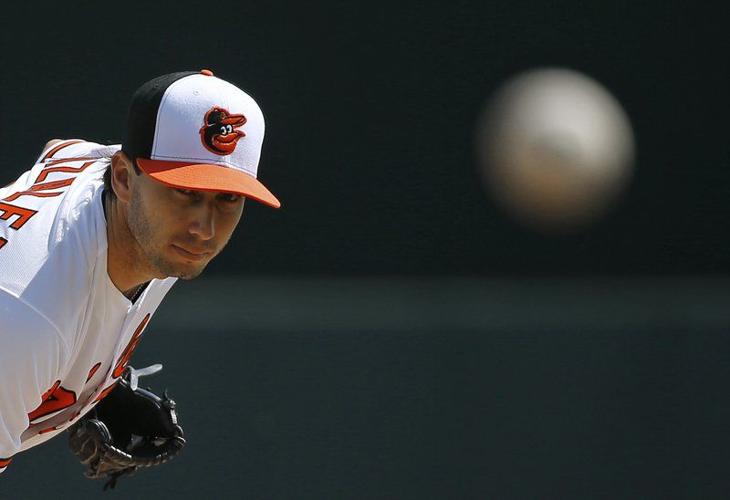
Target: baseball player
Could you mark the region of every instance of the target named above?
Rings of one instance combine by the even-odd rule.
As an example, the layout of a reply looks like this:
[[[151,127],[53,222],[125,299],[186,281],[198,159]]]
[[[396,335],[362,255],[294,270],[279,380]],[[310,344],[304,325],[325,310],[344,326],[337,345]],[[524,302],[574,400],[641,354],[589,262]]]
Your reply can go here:
[[[120,475],[170,459],[185,443],[172,400],[138,387],[137,377],[156,371],[160,365],[137,371],[128,362],[152,315],[177,279],[193,279],[224,248],[241,217],[246,197],[279,208],[279,200],[256,178],[264,132],[264,116],[255,101],[240,89],[204,70],[163,75],[144,84],[133,95],[129,110],[126,136],[122,145],[106,146],[82,140],[55,140],[48,143],[34,166],[0,191],[0,472],[4,471],[17,453],[39,444],[68,429],[71,448],[87,466],[87,476],[111,479],[111,487]]]

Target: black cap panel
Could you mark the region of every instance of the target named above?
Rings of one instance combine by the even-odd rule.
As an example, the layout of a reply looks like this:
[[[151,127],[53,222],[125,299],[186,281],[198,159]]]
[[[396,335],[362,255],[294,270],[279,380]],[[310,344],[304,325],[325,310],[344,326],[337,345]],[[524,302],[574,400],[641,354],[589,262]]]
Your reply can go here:
[[[195,74],[199,74],[198,70],[166,74],[153,79],[145,83],[136,90],[132,97],[128,111],[126,136],[122,144],[122,149],[132,160],[136,158],[150,158],[155,135],[155,130],[159,106],[166,91],[171,84],[180,79]]]

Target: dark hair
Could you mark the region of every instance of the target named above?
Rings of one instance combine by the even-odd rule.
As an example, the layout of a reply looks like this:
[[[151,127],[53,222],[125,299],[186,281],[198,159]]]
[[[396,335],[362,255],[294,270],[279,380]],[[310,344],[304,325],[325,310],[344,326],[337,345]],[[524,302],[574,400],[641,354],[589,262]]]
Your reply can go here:
[[[111,179],[112,164],[111,160],[104,173],[103,178],[104,189],[112,199],[116,196],[113,190]],[[132,164],[135,172],[138,176],[141,172],[141,171],[137,164],[136,160],[132,159]]]

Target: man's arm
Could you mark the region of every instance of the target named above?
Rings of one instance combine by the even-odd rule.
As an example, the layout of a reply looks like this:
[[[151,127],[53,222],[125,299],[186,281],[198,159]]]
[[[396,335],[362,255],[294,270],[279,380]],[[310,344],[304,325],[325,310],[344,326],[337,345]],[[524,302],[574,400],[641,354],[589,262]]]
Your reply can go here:
[[[44,147],[42,151],[40,156],[42,157],[44,153],[46,153],[50,148],[59,143],[63,142],[63,140],[61,139],[53,139],[49,141],[48,141]]]
[[[28,414],[38,407],[42,401],[42,394],[51,388],[61,370],[63,360],[66,356],[66,348],[56,329],[41,315],[20,300],[0,289],[0,473],[9,464],[11,459],[21,448],[20,436],[29,426]]]
[[[36,163],[41,162],[49,151],[55,146],[66,141],[62,139],[52,139],[46,143],[36,161]]]
[[[42,161],[47,152],[51,150],[54,146],[65,141],[61,139],[52,139],[46,143],[37,159],[36,159],[35,163]],[[19,179],[14,180],[8,183],[9,182],[6,179],[0,180],[0,190],[7,188],[19,180]],[[24,175],[24,176],[28,175],[27,171]],[[21,180],[23,177],[21,175]]]

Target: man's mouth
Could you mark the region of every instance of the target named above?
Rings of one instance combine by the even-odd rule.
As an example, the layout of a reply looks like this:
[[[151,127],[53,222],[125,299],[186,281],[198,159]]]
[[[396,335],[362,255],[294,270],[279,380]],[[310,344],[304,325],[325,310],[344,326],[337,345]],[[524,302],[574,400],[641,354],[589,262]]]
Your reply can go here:
[[[210,256],[212,252],[207,250],[187,249],[177,245],[172,244],[173,249],[180,255],[187,259],[195,261],[203,260]]]

